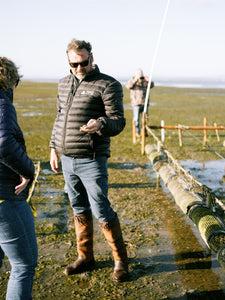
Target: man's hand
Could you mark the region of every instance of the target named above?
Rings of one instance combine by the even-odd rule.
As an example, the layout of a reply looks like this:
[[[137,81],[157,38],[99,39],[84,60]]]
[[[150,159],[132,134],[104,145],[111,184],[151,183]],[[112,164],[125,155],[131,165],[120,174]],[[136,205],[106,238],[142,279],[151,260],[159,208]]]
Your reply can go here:
[[[90,119],[87,124],[87,125],[82,126],[80,129],[81,132],[86,132],[92,134],[93,134],[100,129],[102,124],[101,121],[93,119]]]
[[[31,179],[27,179],[23,177],[21,177],[20,176],[21,184],[15,187],[15,194],[18,195],[25,189],[30,180]]]
[[[59,173],[61,170],[59,166],[59,159],[56,151],[53,147],[51,150],[50,157],[50,164],[52,169],[55,173]]]

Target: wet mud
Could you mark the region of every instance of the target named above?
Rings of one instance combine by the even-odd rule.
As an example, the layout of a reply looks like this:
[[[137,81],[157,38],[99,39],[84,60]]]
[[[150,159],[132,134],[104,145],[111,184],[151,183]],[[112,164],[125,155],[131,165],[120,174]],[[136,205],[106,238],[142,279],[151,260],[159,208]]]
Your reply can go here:
[[[64,182],[62,174],[54,175],[50,169],[48,144],[54,119],[54,100],[42,101],[46,98],[51,98],[56,91],[56,85],[44,85],[42,89],[36,84],[26,83],[18,94],[18,99],[25,99],[18,101],[18,117],[25,132],[28,151],[33,159],[41,158],[41,170],[32,200],[37,212],[35,222],[39,251],[39,258],[34,281],[33,294],[33,299],[147,299],[225,299],[225,272],[218,262],[215,254],[210,252],[192,222],[182,213],[161,181],[157,180],[156,174],[146,156],[141,156],[140,141],[133,146],[131,133],[132,113],[131,109],[126,109],[127,126],[123,133],[112,139],[112,156],[109,160],[109,198],[114,209],[118,213],[129,257],[129,265],[130,277],[128,281],[119,284],[112,281],[113,262],[112,255],[96,220],[94,220],[94,250],[96,262],[96,269],[92,272],[67,277],[62,273],[66,265],[76,259],[76,241],[74,229],[72,212],[67,195],[64,191]],[[224,183],[221,179],[222,170],[217,174],[218,180],[213,174],[212,178],[199,173],[208,170],[208,158],[215,160],[214,154],[209,153],[189,140],[185,140],[186,144],[182,150],[175,145],[176,133],[169,132],[167,136],[167,142],[176,157],[200,180],[206,178],[215,192],[219,191],[219,198],[224,200]],[[0,272],[0,299],[4,299],[7,282],[10,272],[10,266],[6,257]],[[170,95],[176,92],[172,89],[169,94],[163,89],[156,89],[154,103],[157,102],[157,95],[164,95],[160,102],[170,99]],[[32,99],[35,109],[27,110],[27,115],[33,111],[38,112],[33,116],[22,116],[27,99]],[[125,90],[125,105],[129,105],[128,95]],[[185,103],[186,93],[183,97],[180,89],[178,93]],[[35,95],[38,91],[42,95],[37,95],[38,102],[30,93]],[[152,144],[153,140],[149,137],[146,141]],[[202,170],[202,161],[206,164]],[[50,112],[46,119],[46,111]],[[30,117],[33,121],[30,127]]]

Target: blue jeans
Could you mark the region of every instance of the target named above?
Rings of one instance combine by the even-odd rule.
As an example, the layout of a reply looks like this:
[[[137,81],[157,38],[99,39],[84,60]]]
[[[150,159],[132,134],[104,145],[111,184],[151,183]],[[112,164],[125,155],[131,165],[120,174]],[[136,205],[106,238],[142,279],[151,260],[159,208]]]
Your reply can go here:
[[[61,158],[64,177],[66,184],[68,194],[70,201],[74,214],[81,214],[86,211],[91,209],[95,217],[101,222],[107,222],[112,219],[116,217],[116,214],[112,208],[110,202],[108,198],[108,182],[107,161],[107,157],[96,157],[95,159],[89,158],[74,158],[62,155]]]
[[[144,106],[140,105],[141,106],[133,106],[133,121],[135,122],[136,132],[139,133],[140,133],[140,116],[144,110]]]
[[[32,294],[33,278],[35,272],[35,268],[37,264],[37,246],[33,216],[29,204],[25,201],[12,201],[6,200],[0,204],[0,267],[5,253],[7,255],[11,265],[11,272],[8,284],[6,299],[9,300],[27,300],[32,299],[31,292]]]

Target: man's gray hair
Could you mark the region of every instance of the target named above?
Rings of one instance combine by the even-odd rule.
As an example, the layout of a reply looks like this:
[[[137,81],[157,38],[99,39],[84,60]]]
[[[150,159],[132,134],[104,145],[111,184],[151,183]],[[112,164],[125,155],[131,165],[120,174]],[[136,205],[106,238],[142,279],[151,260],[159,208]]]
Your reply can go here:
[[[68,55],[68,52],[72,50],[76,52],[78,52],[83,49],[86,49],[90,55],[92,48],[92,47],[90,43],[83,40],[80,40],[72,39],[70,43],[68,44],[66,52]]]

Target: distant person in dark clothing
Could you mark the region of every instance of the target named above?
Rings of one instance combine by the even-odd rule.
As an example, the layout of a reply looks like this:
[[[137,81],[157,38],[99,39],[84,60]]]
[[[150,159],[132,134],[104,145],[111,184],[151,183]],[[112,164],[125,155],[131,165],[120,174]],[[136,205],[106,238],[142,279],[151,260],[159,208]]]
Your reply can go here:
[[[143,71],[140,69],[138,69],[135,76],[130,79],[126,84],[126,88],[130,90],[130,94],[131,102],[133,109],[133,120],[135,123],[136,133],[136,137],[140,137],[140,117],[144,109],[145,99],[149,78],[143,75]],[[151,88],[155,87],[153,82],[151,82],[151,83]]]

